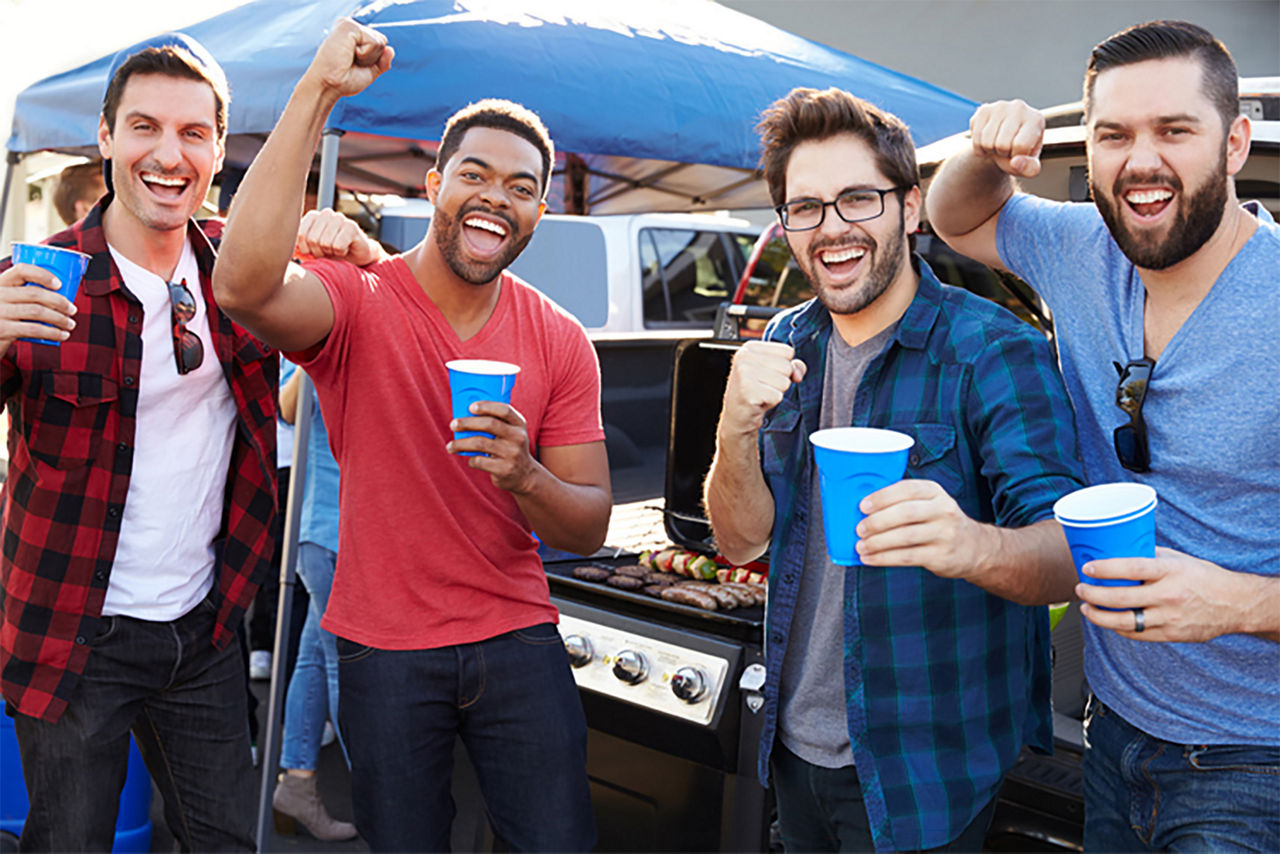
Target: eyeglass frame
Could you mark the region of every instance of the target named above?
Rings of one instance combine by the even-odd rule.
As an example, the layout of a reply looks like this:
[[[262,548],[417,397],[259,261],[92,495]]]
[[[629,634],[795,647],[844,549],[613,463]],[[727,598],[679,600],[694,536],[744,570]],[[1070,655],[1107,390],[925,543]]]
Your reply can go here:
[[[173,340],[175,360],[179,375],[185,375],[198,369],[203,362],[204,351],[203,344],[198,334],[188,329],[186,325],[195,318],[197,303],[184,278],[180,283],[166,282],[169,292],[171,307],[171,331]],[[189,305],[189,316],[180,316],[179,304]],[[189,360],[186,355],[189,351],[196,354]],[[193,347],[184,346],[188,342],[195,342]]]
[[[1112,361],[1119,375],[1115,396],[1115,405],[1129,416],[1129,422],[1113,430],[1113,445],[1119,462],[1125,469],[1139,473],[1149,472],[1151,459],[1147,430],[1143,409],[1155,363],[1151,358],[1143,357],[1129,362],[1122,366],[1118,361]],[[1122,442],[1132,449],[1132,453],[1126,453],[1122,448]],[[1141,382],[1140,390],[1135,387]]]
[[[815,198],[801,198],[786,202],[775,207],[774,210],[784,231],[791,232],[802,232],[818,229],[824,222],[827,207],[832,207],[839,219],[850,224],[872,220],[882,216],[885,210],[885,197],[891,193],[904,193],[911,188],[902,186],[896,186],[885,189],[871,188],[848,189],[838,194],[833,201],[825,201]],[[879,195],[880,207],[878,212],[872,215],[855,219],[848,219],[842,214],[837,206],[840,200],[848,195],[858,193],[875,193]],[[819,203],[821,212],[818,221],[814,225],[796,228],[791,227],[788,223],[788,217],[785,212],[788,207],[803,202]]]

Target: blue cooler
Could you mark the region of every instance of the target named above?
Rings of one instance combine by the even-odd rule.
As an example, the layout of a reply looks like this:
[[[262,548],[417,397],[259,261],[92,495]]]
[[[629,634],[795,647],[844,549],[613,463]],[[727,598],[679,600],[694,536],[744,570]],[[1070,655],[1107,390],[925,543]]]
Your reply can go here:
[[[152,829],[150,818],[152,787],[151,779],[136,745],[131,738],[128,770],[121,796],[113,848],[114,852],[150,852]],[[20,837],[29,805],[22,773],[20,756],[12,719],[6,714],[0,714],[0,837],[10,834],[14,837]],[[8,850],[4,839],[0,838],[0,848]]]

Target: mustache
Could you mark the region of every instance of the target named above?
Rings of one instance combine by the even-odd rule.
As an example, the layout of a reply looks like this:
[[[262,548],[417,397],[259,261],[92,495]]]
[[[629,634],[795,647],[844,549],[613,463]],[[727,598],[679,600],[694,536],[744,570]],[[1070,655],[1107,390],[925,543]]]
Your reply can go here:
[[[1134,173],[1123,173],[1117,177],[1113,183],[1112,192],[1116,197],[1120,196],[1128,189],[1135,186],[1165,185],[1177,192],[1181,192],[1183,188],[1182,182],[1175,174],[1159,172],[1149,172],[1144,174]]]
[[[862,248],[872,251],[878,248],[878,243],[872,238],[868,236],[855,239],[851,241],[846,237],[832,237],[818,238],[809,246],[809,255],[815,259],[819,253],[828,249],[835,248],[847,249],[852,248]]]

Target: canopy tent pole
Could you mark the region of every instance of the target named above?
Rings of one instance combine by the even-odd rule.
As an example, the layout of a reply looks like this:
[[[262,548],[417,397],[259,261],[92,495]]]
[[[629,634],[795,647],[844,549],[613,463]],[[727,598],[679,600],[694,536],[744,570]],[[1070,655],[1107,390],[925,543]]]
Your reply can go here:
[[[281,739],[283,703],[286,684],[290,674],[284,672],[288,655],[291,609],[296,578],[296,569],[303,490],[306,482],[312,409],[315,405],[313,387],[305,372],[300,379],[294,430],[294,446],[288,498],[281,547],[280,584],[269,699],[265,724],[265,737],[260,754],[261,770],[256,836],[258,851],[266,851],[271,817],[271,798],[275,787]],[[321,139],[318,208],[334,207],[336,196],[336,175],[341,131],[325,128]]]
[[[15,175],[19,168],[22,154],[14,151],[8,151],[6,159],[7,169],[6,167],[2,194],[0,194],[0,235],[7,235],[9,231],[6,218],[9,208],[10,197]]]

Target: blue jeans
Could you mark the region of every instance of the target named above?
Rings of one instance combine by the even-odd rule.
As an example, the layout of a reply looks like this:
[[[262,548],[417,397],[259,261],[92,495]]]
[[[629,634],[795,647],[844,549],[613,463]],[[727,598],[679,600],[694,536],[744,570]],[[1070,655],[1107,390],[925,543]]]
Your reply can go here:
[[[586,737],[585,717],[559,633],[550,623],[510,632],[476,643],[425,650],[385,651],[339,639],[341,728],[351,758],[353,803],[357,828],[373,851],[448,851],[455,808],[450,792],[455,740],[460,736],[475,770],[495,833],[515,851],[589,851],[597,838],[585,767]]]
[[[795,755],[778,739],[771,753],[771,775],[777,803],[779,825],[784,851],[789,852],[874,852],[875,847],[855,767],[828,768],[815,765]],[[943,846],[927,850],[942,852],[974,852],[983,850],[983,842],[994,813],[997,799],[993,799],[962,832],[959,837]]]
[[[280,765],[286,769],[315,770],[326,720],[338,721],[338,659],[335,636],[320,626],[332,585],[336,563],[336,553],[315,543],[304,542],[299,545],[297,572],[309,594],[309,606],[306,614],[297,658],[286,695],[285,718]]]
[[[1280,851],[1280,746],[1183,745],[1156,739],[1133,726],[1093,696],[1085,716],[1084,790],[1085,806],[1084,846],[1087,851]]]
[[[254,850],[255,780],[251,763],[243,668],[238,640],[217,651],[211,642],[216,616],[212,594],[187,614],[171,622],[152,622],[119,616],[103,618],[84,671],[64,715],[55,724],[17,713],[13,717],[30,805],[20,845],[23,851],[111,851],[120,793],[126,778],[130,730],[164,801],[166,824],[185,851]]]

